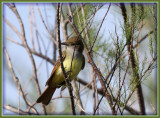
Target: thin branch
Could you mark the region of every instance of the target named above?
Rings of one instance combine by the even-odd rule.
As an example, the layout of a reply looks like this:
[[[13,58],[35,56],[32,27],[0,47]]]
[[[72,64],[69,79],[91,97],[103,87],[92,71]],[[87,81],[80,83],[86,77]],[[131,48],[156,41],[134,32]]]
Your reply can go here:
[[[30,50],[27,42],[26,39],[24,27],[22,20],[14,4],[10,5],[11,4],[7,4],[9,8],[13,11],[17,18],[19,22],[22,35],[22,39],[21,39],[23,43],[24,44],[30,58],[32,65],[34,76],[35,84],[39,95],[41,95],[41,92],[38,80],[36,67],[34,59]],[[46,115],[46,110],[44,105],[42,105],[43,110]]]
[[[40,10],[38,4],[37,5],[37,9],[41,18],[42,21],[49,35],[55,44],[58,45],[57,41],[56,40],[52,35],[47,27],[43,18]]]
[[[127,111],[130,112],[131,114],[133,114],[133,115],[140,115],[140,113],[134,109],[129,106],[126,105],[124,106],[124,103],[122,101],[120,102],[122,104],[122,106],[124,106],[124,109],[126,109]],[[79,78],[77,80],[78,82],[87,87],[88,89],[92,90],[92,86],[90,84],[92,83],[88,83],[85,81],[83,79]],[[100,94],[101,95],[104,96],[104,92],[103,92],[103,89],[97,89],[98,94]],[[116,98],[113,96],[113,101],[115,101],[116,102]],[[100,102],[97,102],[100,103]],[[98,108],[98,107],[96,109]],[[90,85],[90,86],[89,85]],[[102,99],[102,98],[101,98]],[[97,106],[98,106],[98,105]]]
[[[126,79],[127,69],[128,71],[129,62],[130,58],[129,57],[128,62],[125,72],[122,83],[120,87],[116,98],[115,101],[118,101],[118,98],[120,95],[121,90],[124,84],[124,80]],[[116,106],[117,102],[115,102],[114,107]],[[120,100],[120,99],[119,98],[119,100]]]
[[[103,94],[97,105],[95,109],[96,112],[97,110],[98,109],[101,102],[104,96],[104,94]]]
[[[93,80],[86,84],[86,82],[82,80],[78,80],[78,82],[84,84],[82,85],[86,85],[78,92],[81,92],[87,88],[92,88],[91,83],[92,85]]]
[[[3,108],[12,112],[14,112],[20,115],[38,115],[38,114],[24,111],[20,109],[18,110],[19,109],[10,105],[4,105],[4,107]]]
[[[155,58],[153,58],[146,70],[144,72],[142,76],[140,77],[143,78],[144,77],[146,73],[150,70],[152,66],[157,59],[157,55]]]
[[[38,103],[37,102],[33,103],[30,107],[29,105],[29,108],[25,111],[30,112],[30,109],[33,108],[34,105]]]
[[[64,16],[62,8],[62,4],[60,4],[60,10],[61,16],[60,14],[61,18],[60,21],[61,19],[61,24],[63,35],[63,39],[65,42],[68,38],[67,35],[68,31],[67,33],[67,28],[68,20],[67,22],[64,18]]]
[[[77,89],[76,82],[74,78],[71,83],[73,88],[73,90],[75,97],[75,102],[78,107],[80,111],[80,115],[85,115],[85,114],[82,102],[80,98],[80,95],[78,90]]]
[[[45,55],[42,54],[37,52],[34,50],[30,49],[31,53],[46,60],[47,61],[51,64],[54,65],[55,63],[56,62]],[[21,46],[25,48],[24,44],[22,44],[18,42],[15,41],[9,37],[7,37],[7,39],[16,44]]]
[[[122,86],[120,85],[121,81],[121,61],[120,63],[121,59],[118,64],[119,72],[118,71],[119,75],[118,74],[119,78],[119,86],[118,84],[119,90],[119,94],[118,92],[119,96],[118,95],[117,100],[118,102],[114,103],[119,105],[118,106],[116,112],[118,111],[118,108],[122,116],[122,113],[120,107],[120,99],[121,101],[120,97],[121,99],[120,93],[121,95],[121,88],[123,85],[124,80],[123,78]],[[119,35],[118,37],[116,26],[115,27],[115,33],[117,38],[116,49],[117,47],[116,60],[118,55],[119,58],[121,55],[120,47],[119,46]],[[129,66],[129,62],[128,60],[127,70],[126,68],[126,72],[127,74],[128,64]],[[116,105],[113,106],[115,107]],[[124,76],[124,78],[125,78],[125,77]]]
[[[83,108],[82,102],[79,94],[79,90],[78,92],[77,89],[76,85],[75,80],[72,80],[72,84],[71,82],[73,89],[73,91],[76,97],[74,98],[76,98],[76,102],[78,106],[79,110],[80,108],[80,113],[81,115],[85,115],[85,112],[82,110]],[[67,5],[68,9],[69,15],[72,16],[72,19],[73,17],[73,15],[70,4]],[[71,71],[73,59],[74,58],[75,48],[74,49],[74,50],[72,58],[70,71]],[[74,19],[73,18],[72,20],[73,24],[74,23]],[[69,79],[71,74],[70,72]]]
[[[136,85],[140,84],[142,79],[145,74],[150,68],[153,64],[154,62],[155,60],[156,62],[157,57],[155,57],[149,65],[147,69],[146,69],[144,73],[141,77],[140,79],[136,84]],[[136,86],[135,86],[127,99],[123,105],[123,106],[122,113],[126,107],[129,100],[133,94],[136,89]],[[141,111],[139,115],[143,113]],[[136,113],[136,112],[135,111],[135,113]]]
[[[133,79],[137,79],[135,80],[138,81],[140,80],[138,70],[137,70],[138,68],[136,64],[135,56],[133,50],[132,42],[133,36],[134,31],[133,24],[130,25],[132,25],[131,29],[130,28],[128,24],[130,22],[126,21],[128,20],[127,17],[126,9],[124,3],[121,3],[120,6],[122,14],[124,21],[124,25],[126,34],[127,46],[130,58],[131,58],[131,63],[133,74]],[[143,94],[141,84],[140,82],[136,82],[138,83],[136,87],[137,89],[137,95],[140,109],[141,113],[141,114],[145,115],[146,114],[145,111],[145,106]],[[134,11],[133,12],[134,8],[133,4],[132,3],[131,6],[133,13]],[[132,18],[131,21],[132,19],[132,23],[134,22]],[[130,31],[127,30],[130,30],[131,30],[131,32],[130,34]],[[134,16],[136,14],[132,15]]]
[[[136,48],[141,42],[142,44],[142,40],[143,41],[152,34],[154,33],[154,30],[157,31],[157,27],[156,29],[152,30],[141,38],[137,43],[133,45],[133,48]],[[124,58],[129,54],[127,50],[122,56],[122,58]]]
[[[70,96],[60,96],[62,95],[59,96],[51,99],[54,100],[62,98],[70,98]]]
[[[31,6],[29,6],[29,18],[30,30],[30,34],[32,42],[32,49],[35,50],[34,40],[33,36],[33,32],[32,21],[32,17],[31,10]]]
[[[63,73],[64,78],[68,88],[71,99],[70,98],[71,102],[72,110],[73,115],[76,115],[74,104],[74,101],[72,92],[71,85],[68,78],[67,77],[63,64],[62,57],[61,45],[60,34],[60,24],[59,13],[59,9],[60,5],[58,3],[57,12],[57,34],[58,44],[58,48],[60,59],[61,68]]]
[[[53,44],[53,60],[56,61],[57,51],[57,46],[54,42]],[[56,16],[55,18],[55,24],[54,22],[55,25],[53,31],[53,35],[55,38],[56,40],[56,35],[57,27],[56,20]]]
[[[96,75],[92,67],[91,69],[91,74],[92,84],[92,88],[93,102],[93,115],[97,114],[96,113],[96,100],[97,90],[94,89],[97,89],[96,84]],[[88,33],[88,29],[86,25],[87,25],[86,22],[85,14],[84,9],[84,7],[82,3],[81,5],[81,9],[83,20],[83,24],[85,25],[84,30],[85,28],[85,35],[82,35],[85,37],[86,35],[87,43],[90,44],[89,36]],[[77,17],[78,15],[79,24],[81,24],[81,23],[78,10],[77,6],[76,5]],[[98,102],[98,97],[97,100]],[[82,27],[81,28],[82,30]],[[91,54],[92,56],[92,53]]]
[[[39,51],[41,54],[41,50],[38,36],[38,32],[37,28],[36,21],[35,13],[33,5],[32,6],[33,18],[33,23],[35,31],[36,39]]]
[[[95,43],[98,36],[100,30],[104,21],[104,20],[106,17],[109,11],[111,4],[112,3],[110,3],[107,11],[104,16],[100,25],[97,33],[92,45],[90,48],[89,52],[90,54]]]
[[[26,96],[23,91],[22,88],[21,84],[20,83],[18,77],[16,77],[15,73],[12,66],[11,60],[7,51],[5,47],[4,50],[4,51],[6,55],[9,67],[11,71],[11,73],[13,77],[13,79],[16,85],[17,89],[19,89],[20,94],[24,100],[27,105],[30,106],[31,106],[31,103],[27,100]],[[34,114],[38,114],[38,113],[35,108],[32,108],[32,110],[36,113]]]
[[[24,47],[24,44],[18,42],[14,40],[10,37],[8,36],[6,36],[7,39],[12,42],[23,47]]]
[[[92,84],[92,88],[93,102],[93,114],[94,116],[96,112],[95,107],[96,109],[96,98],[95,93],[96,95],[95,90],[96,92],[95,88],[96,89],[95,85],[96,81],[96,75],[92,67],[91,70],[91,78],[93,82]]]
[[[12,25],[7,19],[3,17],[3,19],[8,25],[17,35],[21,40],[23,38],[21,33],[15,28],[16,27]]]
[[[86,21],[85,16],[84,7],[81,2],[81,6],[80,4],[81,8],[81,10],[83,18],[83,24],[86,25]],[[85,27],[85,33],[87,41],[89,42],[89,37],[87,27]]]
[[[55,61],[51,59],[50,58],[45,56],[46,55],[41,54],[41,51],[40,52],[40,53],[39,53],[34,50],[32,50],[30,49],[31,52],[37,56],[38,56],[46,60],[52,64],[53,66],[55,63]],[[20,37],[18,38],[22,39],[22,35],[20,33],[8,20],[4,18],[5,22],[11,27],[14,32],[15,30],[15,33]],[[25,48],[25,45],[15,41],[9,37],[6,38],[11,41],[12,41],[12,42],[21,46]]]
[[[145,39],[156,31],[157,31],[157,28],[153,29],[155,30],[152,30],[141,38],[138,42],[139,43],[137,43],[132,47],[134,48],[138,46],[138,44],[139,44]]]
[[[112,97],[110,95],[105,85],[104,78],[99,70],[95,64],[93,60],[89,54],[88,50],[86,48],[87,46],[83,38],[81,38],[84,45],[84,48],[88,58],[88,62],[89,62],[96,73],[98,77],[102,87],[103,91],[104,92],[107,99],[109,103],[112,113],[113,114],[115,114],[115,110],[114,110],[112,105],[113,105]],[[77,29],[76,27],[71,21],[72,17],[71,19],[71,16],[69,21],[71,25],[77,36],[81,35],[80,34]]]

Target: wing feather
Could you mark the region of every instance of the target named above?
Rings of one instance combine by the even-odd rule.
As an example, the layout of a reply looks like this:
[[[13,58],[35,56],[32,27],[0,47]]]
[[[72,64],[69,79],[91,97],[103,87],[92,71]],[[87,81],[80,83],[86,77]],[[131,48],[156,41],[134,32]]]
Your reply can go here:
[[[48,84],[51,83],[52,80],[55,72],[56,70],[60,65],[60,57],[58,57],[58,59],[53,69],[49,78],[46,83],[46,85],[50,85]],[[62,60],[63,62],[66,56],[66,51],[63,51],[62,54]]]
[[[81,69],[83,70],[85,65],[85,59],[83,54],[83,61]]]

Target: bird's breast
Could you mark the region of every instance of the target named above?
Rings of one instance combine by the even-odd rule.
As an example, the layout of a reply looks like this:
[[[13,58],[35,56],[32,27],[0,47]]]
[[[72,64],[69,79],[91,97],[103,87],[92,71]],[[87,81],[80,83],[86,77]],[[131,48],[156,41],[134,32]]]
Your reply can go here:
[[[75,53],[74,55],[74,59],[73,56],[69,55],[66,55],[66,57],[63,62],[63,65],[65,69],[65,71],[67,75],[67,78],[68,76],[70,81],[71,81],[77,76],[81,69],[83,62],[83,57],[82,53]],[[57,70],[55,72],[54,76],[52,80],[52,85],[55,86],[60,85],[64,80],[63,73],[61,69],[61,66],[59,66]]]

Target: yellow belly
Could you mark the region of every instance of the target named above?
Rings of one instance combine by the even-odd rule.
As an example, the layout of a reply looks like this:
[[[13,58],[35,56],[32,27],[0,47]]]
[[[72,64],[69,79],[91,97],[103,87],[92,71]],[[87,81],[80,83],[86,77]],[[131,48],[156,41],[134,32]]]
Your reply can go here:
[[[77,76],[80,71],[82,66],[83,60],[82,58],[74,58],[73,61],[72,61],[72,57],[68,56],[69,57],[66,57],[63,63],[64,67],[68,77],[69,77],[70,82],[71,81]],[[64,81],[65,81],[64,78],[61,68],[61,66],[59,66],[57,70],[56,70],[53,78],[52,79],[52,86],[55,87],[59,87],[60,84]],[[72,69],[71,68],[71,60],[72,62]]]

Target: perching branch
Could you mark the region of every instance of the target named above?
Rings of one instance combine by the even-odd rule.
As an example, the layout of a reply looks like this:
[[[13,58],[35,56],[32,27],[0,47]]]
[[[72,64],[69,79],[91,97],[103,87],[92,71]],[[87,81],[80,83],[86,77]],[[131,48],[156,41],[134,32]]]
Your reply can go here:
[[[72,110],[73,115],[76,115],[74,104],[74,101],[72,92],[71,85],[68,78],[67,77],[63,64],[62,57],[61,45],[60,34],[60,26],[59,11],[60,6],[58,3],[57,12],[57,34],[58,44],[58,48],[60,59],[61,68],[62,70],[65,81],[68,88],[71,99],[70,98],[71,102]]]
[[[86,115],[85,114],[82,103],[80,96],[79,91],[77,91],[77,89],[76,85],[75,80],[72,80],[72,84],[71,82],[73,89],[73,91],[75,95],[76,101],[76,103],[80,111],[81,116],[82,115]],[[67,5],[68,9],[69,15],[73,17],[73,15],[70,4]],[[74,55],[75,49],[74,50],[71,63],[71,67],[72,69],[72,64]],[[74,23],[74,19],[72,19],[73,24]],[[71,71],[71,70],[70,69],[70,71]],[[70,78],[70,75],[69,76]]]

